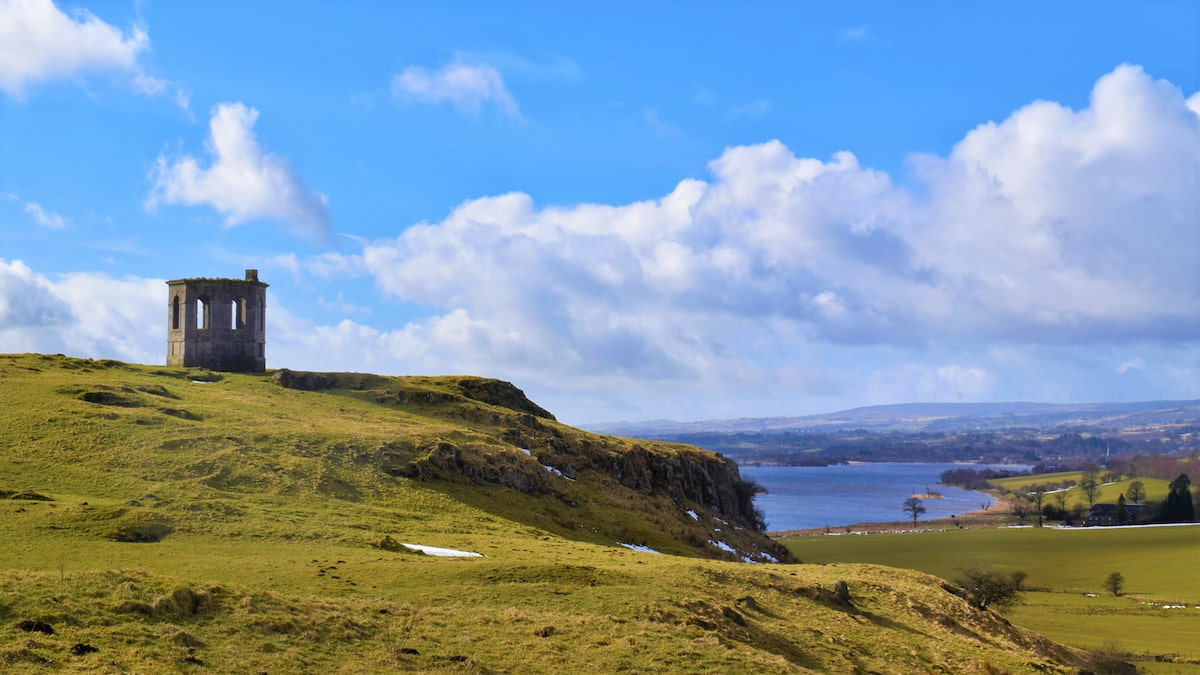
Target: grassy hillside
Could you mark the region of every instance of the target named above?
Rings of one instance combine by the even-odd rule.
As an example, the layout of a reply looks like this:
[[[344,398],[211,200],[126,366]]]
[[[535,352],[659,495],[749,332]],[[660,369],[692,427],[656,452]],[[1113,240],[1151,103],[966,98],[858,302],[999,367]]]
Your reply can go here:
[[[509,384],[469,377],[397,378],[352,374],[235,375],[38,355],[0,355],[0,668],[8,672],[538,672],[1066,672],[1092,658],[973,609],[949,586],[925,574],[858,565],[787,565],[788,551],[762,534],[750,501],[750,488],[726,459],[693,447],[597,436],[559,424]],[[423,555],[402,544],[436,546],[483,554],[469,559]],[[849,600],[832,589],[845,581]]]

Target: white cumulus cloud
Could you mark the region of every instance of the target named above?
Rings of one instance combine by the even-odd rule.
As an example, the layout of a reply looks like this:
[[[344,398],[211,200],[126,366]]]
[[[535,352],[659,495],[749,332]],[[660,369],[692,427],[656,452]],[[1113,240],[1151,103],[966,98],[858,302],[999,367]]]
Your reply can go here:
[[[864,167],[847,151],[825,160],[797,156],[779,141],[731,148],[711,163],[711,180],[686,180],[660,199],[624,205],[587,204],[539,208],[528,194],[516,193],[467,201],[440,223],[412,225],[395,238],[366,245],[360,260],[386,293],[442,312],[406,330],[411,339],[433,341],[433,351],[445,366],[501,368],[514,377],[691,382],[767,378],[807,345],[824,345],[844,355],[858,348],[914,350],[945,343],[961,346],[908,379],[951,396],[981,396],[996,385],[987,346],[1004,343],[1035,350],[1082,343],[1139,344],[1148,340],[1187,345],[1200,333],[1200,305],[1195,264],[1200,125],[1178,88],[1123,65],[1096,82],[1089,107],[1076,111],[1052,102],[1034,102],[1001,121],[969,131],[948,156],[913,158],[925,188],[920,194],[895,185],[886,173]]]
[[[78,9],[72,17],[61,10],[50,0],[0,0],[0,90],[15,96],[22,96],[30,85],[50,80],[71,78],[89,73],[115,71],[127,74],[136,89],[146,94],[157,94],[167,87],[167,82],[147,75],[138,61],[140,55],[148,50],[150,42],[147,32],[139,25],[124,31],[104,22],[86,10]]]
[[[218,104],[213,110],[210,125],[210,136],[206,145],[211,160],[207,168],[190,155],[171,160],[164,156],[159,157],[151,173],[153,186],[147,199],[147,206],[154,209],[158,204],[207,205],[224,215],[227,227],[261,219],[269,219],[284,223],[295,233],[317,242],[328,242],[331,236],[328,200],[324,194],[310,190],[285,157],[263,152],[253,131],[259,112],[238,102]]]
[[[35,272],[21,261],[0,259],[0,353],[30,352],[57,353],[100,358],[114,358],[144,363],[162,362],[165,340],[165,288],[163,280],[128,277],[116,279],[104,274],[75,273],[53,280]]]
[[[517,103],[507,89],[500,71],[494,66],[484,63],[472,63],[457,61],[432,71],[422,66],[410,66],[391,80],[391,88],[393,95],[398,98],[430,103],[450,103],[461,111],[477,115],[485,105],[491,105],[504,115],[517,119],[521,117]]]

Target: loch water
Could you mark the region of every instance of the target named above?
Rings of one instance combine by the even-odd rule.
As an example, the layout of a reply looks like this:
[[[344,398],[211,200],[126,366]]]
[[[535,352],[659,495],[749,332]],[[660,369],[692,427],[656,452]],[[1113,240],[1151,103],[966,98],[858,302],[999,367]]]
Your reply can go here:
[[[943,499],[922,499],[922,505],[928,510],[919,519],[941,518],[978,509],[993,502],[986,494],[939,485],[940,474],[949,469],[966,467],[976,469],[988,467],[1022,471],[1028,466],[903,463],[863,463],[820,467],[798,466],[739,466],[743,479],[755,481],[769,492],[755,498],[755,506],[764,513],[768,531],[831,527],[838,528],[857,523],[911,521],[911,516],[902,510],[905,499],[930,489],[941,492]]]

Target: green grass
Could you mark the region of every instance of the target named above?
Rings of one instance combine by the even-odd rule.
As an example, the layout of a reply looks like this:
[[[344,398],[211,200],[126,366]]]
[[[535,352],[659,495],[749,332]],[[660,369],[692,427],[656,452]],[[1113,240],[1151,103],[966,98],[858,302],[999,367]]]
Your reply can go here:
[[[1167,527],[1062,529],[1044,528],[1002,528],[895,534],[795,537],[784,540],[796,556],[809,563],[873,563],[923,571],[953,581],[963,568],[990,565],[1011,572],[1026,572],[1025,586],[1049,591],[1026,594],[1028,602],[1007,614],[1014,622],[1065,643],[1085,648],[1096,648],[1112,642],[1135,654],[1181,654],[1200,663],[1200,650],[1194,637],[1200,633],[1200,577],[1196,572],[1196,563],[1200,558],[1200,525]],[[1125,577],[1125,598],[1087,597],[1088,593],[1104,596],[1103,582],[1111,572],[1119,572]],[[1184,604],[1188,608],[1165,610],[1145,603],[1160,605]]]
[[[787,553],[728,508],[735,484],[723,458],[691,447],[590,435],[542,416],[510,387],[477,378],[392,378],[354,374],[327,375],[336,388],[317,392],[283,388],[268,376],[219,374],[40,355],[0,355],[0,495],[36,493],[51,500],[0,498],[0,670],[7,672],[634,672],[1067,672],[1087,656],[1008,624],[993,613],[976,611],[938,580],[923,574],[867,565],[746,565],[737,559]],[[483,558],[448,559],[380,548],[385,539],[480,552]],[[26,619],[51,623],[53,636],[16,629]],[[855,606],[843,606],[832,588],[847,582]],[[618,542],[645,544],[670,556],[632,552]],[[97,647],[96,653],[71,654],[76,643]],[[576,480],[556,476],[542,464],[571,472]],[[724,552],[711,541],[730,543],[739,553]]]
[[[1015,623],[1037,627],[1038,632],[1061,642],[1092,648],[1100,648],[1110,642],[1116,642],[1131,652],[1148,655],[1177,654],[1200,660],[1200,647],[1196,643],[1196,636],[1200,634],[1200,609],[1193,605],[1178,609],[1168,609],[1126,597],[1096,596],[1056,593],[1027,593],[1024,604],[1015,607],[1007,616]]]
[[[784,540],[790,550],[806,563],[859,562],[915,569],[951,580],[961,568],[983,565],[990,565],[1028,572],[1027,585],[1067,592],[1102,592],[1102,582],[1112,571],[1119,571],[1125,576],[1127,592],[1155,600],[1200,603],[1200,575],[1195,574],[1195,563],[1200,557],[1200,525],[1132,528],[989,528],[895,534],[796,537]]]

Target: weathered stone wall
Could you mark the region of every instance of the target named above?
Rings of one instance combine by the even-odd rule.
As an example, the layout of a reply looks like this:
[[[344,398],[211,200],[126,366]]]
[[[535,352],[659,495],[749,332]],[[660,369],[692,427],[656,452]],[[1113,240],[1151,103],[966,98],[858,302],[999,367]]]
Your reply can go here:
[[[257,280],[257,270],[246,270],[246,280],[226,279],[183,279],[168,281],[168,343],[167,366],[196,367],[229,372],[262,372],[266,369],[265,348],[265,291],[268,285]]]

